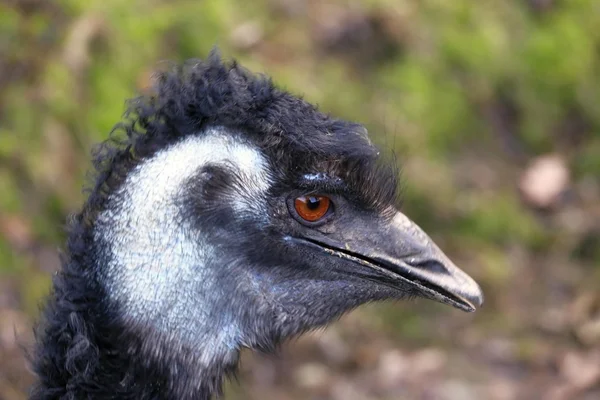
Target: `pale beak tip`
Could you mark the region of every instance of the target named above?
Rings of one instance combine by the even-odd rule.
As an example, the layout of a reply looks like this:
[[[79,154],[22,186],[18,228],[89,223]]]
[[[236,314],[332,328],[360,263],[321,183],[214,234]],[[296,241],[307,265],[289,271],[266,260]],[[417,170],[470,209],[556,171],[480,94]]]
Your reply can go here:
[[[470,306],[469,312],[473,312],[482,307],[484,302],[484,296],[482,291],[479,286],[480,285],[475,284],[475,287],[469,289],[473,289],[467,293],[461,293],[460,297],[464,302]]]

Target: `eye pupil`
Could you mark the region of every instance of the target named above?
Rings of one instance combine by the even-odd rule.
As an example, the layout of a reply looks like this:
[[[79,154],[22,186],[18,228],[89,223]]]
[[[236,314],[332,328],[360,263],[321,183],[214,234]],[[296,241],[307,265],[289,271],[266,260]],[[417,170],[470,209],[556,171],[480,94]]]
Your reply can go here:
[[[320,203],[320,199],[316,197],[312,196],[308,197],[306,205],[311,210],[315,210],[319,208]]]

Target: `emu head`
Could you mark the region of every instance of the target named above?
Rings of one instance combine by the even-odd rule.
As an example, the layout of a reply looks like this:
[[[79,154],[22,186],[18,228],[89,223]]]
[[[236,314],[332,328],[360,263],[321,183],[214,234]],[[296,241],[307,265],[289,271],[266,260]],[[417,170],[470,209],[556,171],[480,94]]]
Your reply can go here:
[[[105,147],[99,182],[90,202],[100,206],[93,219],[94,279],[106,294],[106,304],[119,310],[120,319],[143,338],[144,349],[163,343],[151,352],[158,356],[172,348],[203,365],[235,363],[240,347],[269,349],[286,338],[323,325],[365,302],[421,296],[471,312],[482,303],[482,294],[475,281],[455,266],[417,225],[396,208],[398,180],[395,167],[384,162],[359,125],[327,117],[302,100],[274,88],[268,79],[250,74],[236,65],[223,64],[214,53],[206,62],[197,61],[161,76],[154,94],[131,102],[130,123],[122,125],[130,137],[118,148]]]

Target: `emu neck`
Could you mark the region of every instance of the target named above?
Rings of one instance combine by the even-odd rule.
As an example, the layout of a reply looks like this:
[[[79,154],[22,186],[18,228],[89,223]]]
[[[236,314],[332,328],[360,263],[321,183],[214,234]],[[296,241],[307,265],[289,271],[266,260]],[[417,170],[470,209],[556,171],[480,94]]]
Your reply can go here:
[[[78,399],[98,398],[149,399],[190,399],[208,400],[220,392],[222,377],[236,368],[237,356],[229,360],[215,359],[208,365],[198,365],[189,354],[194,349],[179,348],[166,348],[164,343],[153,342],[150,335],[131,329],[127,321],[120,320],[116,313],[102,304],[106,294],[86,278],[80,265],[71,263],[63,266],[63,271],[55,277],[55,293],[44,312],[45,322],[42,330],[38,331],[37,345],[33,366],[38,377],[38,381],[31,394],[31,399],[69,398]]]
[[[183,199],[189,195],[189,187],[205,165],[224,164],[238,168],[239,175],[252,181],[250,198],[260,197],[268,185],[265,160],[256,148],[222,129],[213,129],[189,137],[162,150],[133,168],[122,183],[108,198],[91,227],[80,221],[71,233],[68,248],[76,256],[66,264],[54,283],[55,294],[46,311],[44,331],[39,334],[35,367],[41,381],[32,398],[66,398],[209,399],[211,394],[219,392],[222,377],[235,368],[241,344],[246,342],[239,315],[251,308],[232,280],[227,256],[210,244],[202,227],[192,223]],[[232,207],[244,207],[244,199],[240,198]]]

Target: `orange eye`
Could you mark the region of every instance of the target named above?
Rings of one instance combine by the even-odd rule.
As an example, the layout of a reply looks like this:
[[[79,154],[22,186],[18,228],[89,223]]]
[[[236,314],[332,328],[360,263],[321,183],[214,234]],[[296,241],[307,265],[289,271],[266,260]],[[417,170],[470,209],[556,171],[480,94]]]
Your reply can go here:
[[[317,195],[311,195],[307,196],[302,196],[295,199],[294,204],[295,209],[299,216],[305,220],[311,222],[315,222],[325,216],[330,208],[331,202],[328,197]]]

